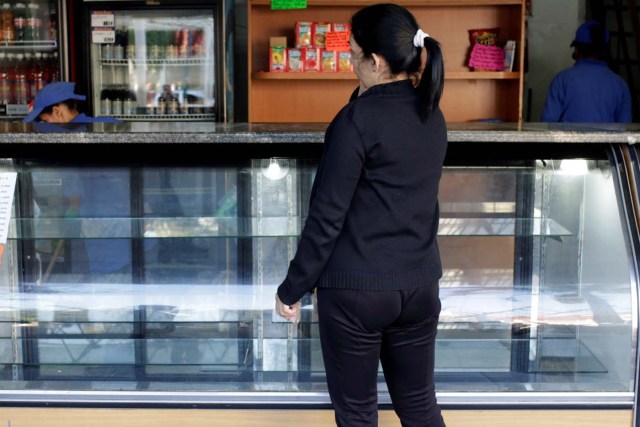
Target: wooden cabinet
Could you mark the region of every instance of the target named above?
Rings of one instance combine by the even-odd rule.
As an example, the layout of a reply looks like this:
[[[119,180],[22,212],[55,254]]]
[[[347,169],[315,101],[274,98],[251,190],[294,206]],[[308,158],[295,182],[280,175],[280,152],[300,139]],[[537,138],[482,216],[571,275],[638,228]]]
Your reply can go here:
[[[440,42],[445,60],[446,82],[441,106],[448,122],[460,122],[490,119],[512,122],[522,122],[525,9],[525,0],[400,0],[396,2],[408,8],[416,17],[422,29]],[[355,74],[323,73],[269,73],[269,37],[286,35],[289,48],[294,46],[294,29],[296,21],[349,22],[353,13],[363,7],[378,2],[367,0],[308,0],[308,9],[290,10],[271,10],[269,0],[250,0],[248,10],[249,122],[329,122],[345,103],[357,85]],[[517,49],[513,72],[485,72],[471,71],[466,65],[470,51],[469,28],[500,28],[499,41],[517,40]]]

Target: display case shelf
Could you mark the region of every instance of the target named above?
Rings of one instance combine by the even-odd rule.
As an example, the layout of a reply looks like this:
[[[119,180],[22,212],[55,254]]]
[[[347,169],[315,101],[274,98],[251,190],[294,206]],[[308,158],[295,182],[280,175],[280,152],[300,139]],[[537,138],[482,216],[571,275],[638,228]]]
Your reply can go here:
[[[126,239],[139,237],[155,239],[196,237],[252,238],[269,237],[298,237],[304,220],[293,217],[244,218],[232,217],[204,217],[153,218],[42,218],[35,220],[28,219],[14,220],[13,228],[22,230],[20,235],[10,233],[8,237],[14,239]],[[441,218],[438,235],[443,236],[523,236],[556,237],[571,236],[571,232],[552,219],[534,218],[521,219],[513,218]]]

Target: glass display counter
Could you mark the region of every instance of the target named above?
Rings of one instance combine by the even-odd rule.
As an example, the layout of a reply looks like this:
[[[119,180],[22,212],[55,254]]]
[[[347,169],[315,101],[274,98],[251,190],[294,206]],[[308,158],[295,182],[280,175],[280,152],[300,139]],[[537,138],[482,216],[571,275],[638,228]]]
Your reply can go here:
[[[6,158],[0,165],[0,172],[16,171],[18,176],[8,239],[0,267],[0,402],[114,405],[135,401],[138,405],[219,405],[328,407],[329,403],[319,343],[314,296],[304,296],[302,322],[296,326],[273,315],[274,292],[284,277],[306,217],[311,185],[322,146],[322,125],[199,125],[131,123],[115,125],[105,124],[57,133],[38,133],[36,129],[9,128],[0,138]],[[436,350],[436,382],[439,402],[445,407],[539,406],[634,408],[637,395],[638,249],[637,153],[631,139],[640,137],[640,128],[549,128],[539,125],[468,124],[449,127],[450,144],[441,185],[439,243],[445,271],[440,283],[442,307]],[[380,403],[391,404],[380,372]],[[135,157],[133,148],[145,148],[144,157]]]

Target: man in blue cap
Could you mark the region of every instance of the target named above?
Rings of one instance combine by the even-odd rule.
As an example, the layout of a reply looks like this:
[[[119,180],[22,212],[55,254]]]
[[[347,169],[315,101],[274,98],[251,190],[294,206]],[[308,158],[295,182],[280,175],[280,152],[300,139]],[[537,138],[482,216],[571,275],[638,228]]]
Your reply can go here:
[[[69,241],[70,255],[73,272],[87,275],[82,278],[88,282],[130,282],[132,269],[131,242],[127,237],[132,232],[117,219],[130,211],[130,175],[128,170],[102,170],[90,168],[85,170],[65,169],[39,172],[40,178],[46,181],[48,176],[59,178],[62,184],[62,192],[67,209],[66,215],[79,218],[80,231],[84,239]],[[84,101],[87,97],[75,93],[75,83],[65,82],[55,82],[44,87],[36,95],[31,112],[24,118],[24,122],[36,122],[36,126],[47,125],[39,130],[50,132],[73,131],[76,129],[56,125],[68,123],[79,125],[87,123],[121,123],[121,121],[110,116],[91,117],[79,112],[75,102]],[[77,130],[87,131],[81,128]]]
[[[574,48],[572,58],[576,61],[573,67],[564,70],[557,74],[552,81],[548,92],[541,121],[546,122],[610,123],[631,123],[632,117],[631,96],[627,83],[608,67],[609,45],[610,35],[606,28],[601,23],[594,21],[587,21],[578,28],[574,39],[570,46]]]
[[[122,123],[118,119],[108,116],[90,117],[78,111],[76,101],[84,101],[87,97],[75,93],[75,83],[67,82],[56,82],[47,85],[37,93],[31,112],[22,121],[27,122],[39,121],[49,123]]]

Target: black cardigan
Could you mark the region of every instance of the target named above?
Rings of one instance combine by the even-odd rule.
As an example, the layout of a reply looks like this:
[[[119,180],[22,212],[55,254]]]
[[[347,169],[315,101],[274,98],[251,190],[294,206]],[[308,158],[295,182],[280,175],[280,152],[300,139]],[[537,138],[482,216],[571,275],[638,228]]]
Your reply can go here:
[[[389,290],[408,289],[433,283],[440,279],[442,271],[436,238],[439,219],[437,195],[447,143],[447,134],[445,120],[440,110],[435,111],[425,123],[420,119],[417,93],[409,80],[373,86],[344,107],[331,122],[325,134],[324,149],[312,189],[309,213],[303,229],[296,254],[290,264],[286,278],[278,288],[278,295],[283,303],[292,304],[316,287],[326,287],[359,290]]]

